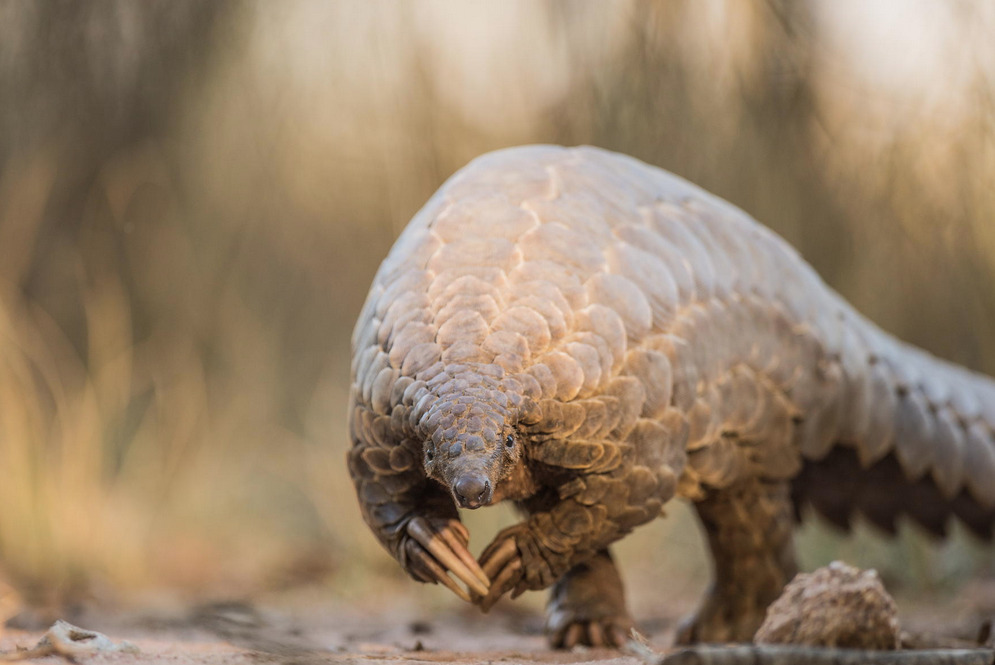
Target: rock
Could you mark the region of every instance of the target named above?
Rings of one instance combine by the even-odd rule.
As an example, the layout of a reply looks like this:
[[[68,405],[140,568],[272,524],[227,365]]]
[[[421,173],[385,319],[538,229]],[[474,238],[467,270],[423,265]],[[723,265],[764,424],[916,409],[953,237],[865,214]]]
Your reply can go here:
[[[753,638],[756,644],[789,644],[881,650],[891,650],[899,647],[899,627],[896,604],[884,588],[875,570],[862,571],[838,561],[808,574],[799,574],[788,584],[780,597],[768,608],[765,620]]]

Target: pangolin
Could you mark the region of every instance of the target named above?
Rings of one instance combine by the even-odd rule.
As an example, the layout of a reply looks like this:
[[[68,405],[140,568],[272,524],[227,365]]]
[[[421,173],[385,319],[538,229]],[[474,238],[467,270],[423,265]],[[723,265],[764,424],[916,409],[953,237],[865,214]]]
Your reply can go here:
[[[528,146],[480,156],[449,179],[408,224],[377,273],[353,335],[349,466],[365,520],[383,545],[415,580],[441,583],[486,610],[505,593],[552,587],[545,624],[552,646],[621,645],[632,623],[609,547],[678,496],[691,500],[705,528],[714,562],[714,581],[701,607],[681,631],[681,641],[749,641],[770,604],[796,572],[790,532],[804,504],[844,527],[856,512],[890,532],[904,513],[930,531],[942,533],[951,514],[989,540],[995,523],[995,382],[896,340],[857,313],[783,240],[734,206],[669,173],[622,155],[591,147]],[[502,531],[475,561],[456,507],[472,509],[506,500],[515,502],[525,520]]]

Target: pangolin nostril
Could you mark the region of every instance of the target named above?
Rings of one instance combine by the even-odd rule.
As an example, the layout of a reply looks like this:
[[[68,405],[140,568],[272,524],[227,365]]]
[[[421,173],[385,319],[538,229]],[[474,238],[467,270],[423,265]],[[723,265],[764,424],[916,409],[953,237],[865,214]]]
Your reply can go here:
[[[490,497],[490,484],[487,478],[481,475],[473,474],[469,474],[459,477],[453,487],[454,493],[461,506],[471,508],[475,508],[488,502]]]

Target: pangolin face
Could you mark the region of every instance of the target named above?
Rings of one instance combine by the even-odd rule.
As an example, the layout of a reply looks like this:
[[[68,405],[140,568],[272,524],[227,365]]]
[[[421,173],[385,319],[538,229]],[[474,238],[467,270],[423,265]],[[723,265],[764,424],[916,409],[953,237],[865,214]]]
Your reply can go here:
[[[500,483],[511,474],[521,459],[521,447],[517,433],[509,431],[496,441],[489,441],[478,435],[461,436],[455,441],[443,441],[437,445],[431,438],[426,440],[424,446],[424,462],[426,474],[439,482],[448,489],[457,505],[463,508],[473,509],[491,504]]]
[[[420,420],[423,440],[423,462],[426,475],[442,484],[450,492],[457,506],[472,509],[487,505],[495,501],[501,483],[510,476],[523,461],[522,440],[515,428],[517,421],[516,407],[522,400],[508,394],[508,384],[488,377],[467,373],[446,382]]]

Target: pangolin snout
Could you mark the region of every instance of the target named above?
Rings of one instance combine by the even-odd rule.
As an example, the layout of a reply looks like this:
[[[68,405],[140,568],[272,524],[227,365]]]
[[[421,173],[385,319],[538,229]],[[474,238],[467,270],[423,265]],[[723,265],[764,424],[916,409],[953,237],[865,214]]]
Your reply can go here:
[[[453,485],[453,495],[460,507],[474,509],[490,503],[492,496],[492,487],[487,477],[477,473],[469,473],[459,476]]]

